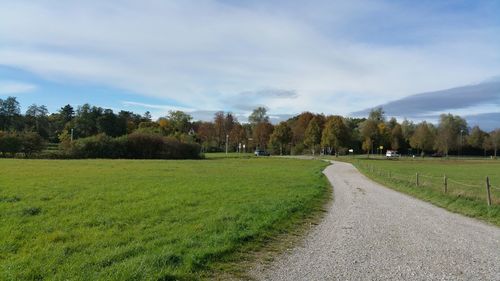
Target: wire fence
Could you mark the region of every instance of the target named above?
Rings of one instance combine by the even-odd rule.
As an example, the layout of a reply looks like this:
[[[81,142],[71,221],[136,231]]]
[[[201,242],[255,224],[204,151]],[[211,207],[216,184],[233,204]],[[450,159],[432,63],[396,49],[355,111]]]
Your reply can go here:
[[[420,188],[425,188],[451,196],[459,197],[483,201],[489,206],[494,205],[500,205],[500,183],[494,183],[490,182],[490,179],[487,175],[483,181],[469,182],[463,182],[454,178],[451,178],[446,175],[439,176],[426,174],[415,172],[414,174],[400,173],[386,169],[382,169],[371,164],[357,162],[357,165],[367,173],[383,178],[392,182],[402,184],[409,187]]]

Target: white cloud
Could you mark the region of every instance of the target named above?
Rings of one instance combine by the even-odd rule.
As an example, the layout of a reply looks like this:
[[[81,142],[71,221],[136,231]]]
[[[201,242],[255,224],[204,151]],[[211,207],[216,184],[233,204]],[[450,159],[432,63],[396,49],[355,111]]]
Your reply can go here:
[[[37,88],[36,85],[31,84],[22,82],[14,81],[1,81],[0,79],[0,95],[13,95],[25,93],[34,91]]]
[[[51,0],[29,1],[0,1],[0,64],[28,70],[46,78],[62,82],[80,82],[106,85],[153,97],[167,98],[186,105],[191,109],[213,111],[237,104],[242,91],[258,92],[264,89],[280,89],[297,93],[293,99],[283,99],[270,96],[255,97],[254,104],[265,104],[274,113],[294,113],[306,110],[344,114],[419,92],[447,88],[479,81],[487,77],[497,75],[500,64],[498,27],[454,28],[453,24],[442,25],[441,19],[455,21],[443,14],[438,17],[429,10],[408,9],[391,3],[366,1],[359,2],[319,1],[305,5],[300,2],[286,2],[279,5],[262,3],[236,6],[208,0],[192,1],[131,1],[55,1]],[[391,43],[393,33],[419,39],[416,44]],[[362,37],[387,37],[373,41],[363,40]],[[397,33],[397,26],[409,29]]]

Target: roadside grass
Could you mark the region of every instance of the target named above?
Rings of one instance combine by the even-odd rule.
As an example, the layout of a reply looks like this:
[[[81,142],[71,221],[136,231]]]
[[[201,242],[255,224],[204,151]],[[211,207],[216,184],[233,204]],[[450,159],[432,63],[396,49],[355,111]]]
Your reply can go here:
[[[364,174],[370,178],[382,184],[399,191],[427,201],[451,211],[487,221],[500,227],[500,161],[490,160],[474,160],[420,159],[404,158],[396,160],[378,159],[342,158],[342,160],[351,162]],[[490,177],[491,187],[492,206],[487,206],[486,176]],[[447,178],[447,193],[444,192],[444,174]],[[416,186],[416,173],[419,173],[419,187]]]
[[[329,197],[328,182],[321,172],[327,164],[322,162],[274,158],[215,158],[208,160],[167,161],[115,160],[34,160],[0,159],[0,280],[190,280],[220,278],[217,274],[239,273],[239,264],[249,251],[257,251],[281,234],[294,231],[313,213],[320,211]]]

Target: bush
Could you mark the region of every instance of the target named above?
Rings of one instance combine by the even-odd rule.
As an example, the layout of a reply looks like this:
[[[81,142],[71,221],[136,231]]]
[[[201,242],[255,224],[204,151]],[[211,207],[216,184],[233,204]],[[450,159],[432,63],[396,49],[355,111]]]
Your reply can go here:
[[[103,134],[76,140],[68,151],[70,157],[79,158],[120,158],[143,159],[197,159],[201,158],[200,150],[202,148],[197,144],[184,143],[172,138],[166,138],[158,134],[139,132],[136,132],[122,137],[113,138]]]
[[[21,151],[22,147],[22,141],[18,134],[5,132],[0,132],[0,151],[4,157],[9,153],[13,157],[17,153]]]
[[[126,145],[126,149],[128,158],[147,159],[159,159],[163,158],[163,152],[165,143],[164,139],[161,135],[148,133],[143,133],[137,132],[124,137],[123,138]]]
[[[299,155],[304,153],[305,148],[303,144],[302,143],[298,143],[300,144],[295,145],[292,150],[291,154],[294,155]]]
[[[196,159],[201,158],[200,151],[201,153],[201,145],[194,143],[184,143],[172,138],[166,138],[164,146],[164,154],[166,158],[171,159]]]
[[[77,158],[123,158],[125,150],[122,143],[116,139],[115,139],[104,134],[99,134],[94,136],[79,139],[73,142],[73,144],[69,150],[69,154]]]
[[[20,137],[22,145],[21,151],[25,154],[26,157],[31,157],[33,154],[41,152],[45,147],[45,143],[42,137],[38,134],[34,132],[27,132],[22,134],[21,133]]]

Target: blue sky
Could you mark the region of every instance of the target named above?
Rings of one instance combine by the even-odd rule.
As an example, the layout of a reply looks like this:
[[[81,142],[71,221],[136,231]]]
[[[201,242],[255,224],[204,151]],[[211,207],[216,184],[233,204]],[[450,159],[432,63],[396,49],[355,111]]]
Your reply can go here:
[[[185,110],[202,119],[210,118],[216,110],[234,111],[242,122],[253,107],[264,105],[276,120],[307,110],[321,113],[347,115],[378,105],[400,100],[419,93],[439,94],[445,89],[478,84],[500,75],[500,1],[228,1],[197,0],[169,1],[152,0],[138,1],[123,0],[111,1],[0,0],[0,97],[17,96],[24,107],[32,103],[45,104],[53,112],[66,103],[77,105],[87,102],[108,108],[131,110],[141,113],[149,110],[158,118],[173,109]],[[397,116],[416,119],[448,112],[465,115],[470,114],[471,108],[465,104],[461,107],[449,106],[444,99],[442,106],[434,106],[432,112],[399,112]],[[499,94],[493,94],[492,104],[474,104],[474,116],[490,116],[498,111]]]

